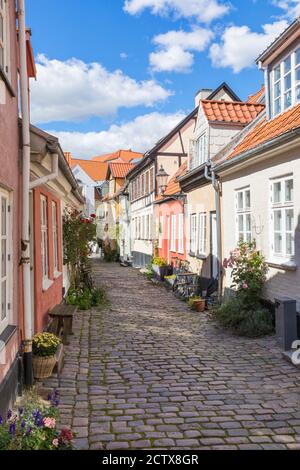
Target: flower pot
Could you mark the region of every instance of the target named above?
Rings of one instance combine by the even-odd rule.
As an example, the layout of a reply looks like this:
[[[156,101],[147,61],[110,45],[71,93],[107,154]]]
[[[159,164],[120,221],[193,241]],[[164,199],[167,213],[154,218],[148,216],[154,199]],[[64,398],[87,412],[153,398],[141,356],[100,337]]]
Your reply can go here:
[[[204,312],[206,307],[206,301],[202,299],[200,300],[195,300],[194,303],[195,310],[198,312]]]
[[[165,276],[171,275],[172,273],[172,266],[168,265],[164,266],[160,266],[159,269],[160,280],[163,281],[164,281]]]
[[[34,377],[37,379],[43,379],[47,378],[51,376],[56,363],[56,356],[43,357],[37,356],[33,356],[33,369]]]

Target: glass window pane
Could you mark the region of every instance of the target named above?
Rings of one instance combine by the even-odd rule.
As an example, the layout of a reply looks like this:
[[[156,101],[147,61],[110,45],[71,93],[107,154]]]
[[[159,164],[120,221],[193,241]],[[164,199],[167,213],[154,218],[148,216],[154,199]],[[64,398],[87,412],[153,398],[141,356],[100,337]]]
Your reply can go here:
[[[300,86],[297,86],[296,89],[296,100],[297,102],[300,101]]]
[[[274,203],[278,203],[281,202],[281,182],[275,182],[273,186],[273,201]]]
[[[300,82],[300,67],[298,67],[295,71],[295,77],[296,83]]]
[[[293,180],[291,179],[285,181],[285,201],[289,202],[293,201]]]
[[[291,69],[291,56],[287,57],[284,61],[284,74],[288,73]]]
[[[282,214],[281,210],[278,210],[274,211],[274,230],[277,231],[281,231],[282,229]]]
[[[246,239],[247,243],[250,243],[251,241],[251,233],[247,233],[246,235]]]
[[[286,211],[286,231],[293,231],[294,223],[294,213],[293,209],[289,209],[287,210]]]
[[[1,292],[2,296],[1,301],[1,319],[2,321],[6,319],[7,315],[7,296],[6,281],[3,281],[1,287]]]
[[[286,91],[290,89],[291,89],[291,73],[289,73],[289,74],[285,76],[284,81],[284,91]]]
[[[292,102],[292,95],[290,90],[289,92],[285,93],[284,98],[284,107],[285,109],[291,106]]]
[[[276,115],[280,113],[281,111],[281,98],[280,98],[276,100],[275,99],[274,106],[274,114]]]
[[[238,209],[242,209],[244,208],[243,197],[243,192],[241,191],[242,192],[238,192],[237,199],[238,197]]]
[[[244,236],[243,232],[239,232],[239,241],[244,241]]]
[[[245,206],[248,210],[251,206],[251,201],[250,194],[250,190],[246,190],[248,191],[245,191]]]
[[[247,232],[251,232],[251,216],[250,214],[246,214],[246,230]]]
[[[4,239],[2,239],[1,248],[2,248],[1,257],[1,274],[2,278],[5,277],[6,277],[7,271],[7,241]]]
[[[238,228],[239,232],[243,232],[244,230],[244,217],[243,215],[239,215],[238,218]]]
[[[295,60],[296,64],[300,64],[300,47],[295,53]]]
[[[274,97],[275,99],[279,97],[281,94],[281,82],[279,82],[275,84],[274,89]]]
[[[6,236],[7,234],[7,202],[6,198],[2,197],[1,200],[1,232],[2,236]]]
[[[280,254],[282,253],[282,235],[279,233],[275,233],[274,240],[274,249],[275,253]]]
[[[293,234],[289,233],[287,233],[286,236],[286,254],[292,256],[294,255],[294,238]]]
[[[280,65],[278,65],[274,70],[274,80],[275,82],[279,80],[280,78],[281,73],[280,72]]]

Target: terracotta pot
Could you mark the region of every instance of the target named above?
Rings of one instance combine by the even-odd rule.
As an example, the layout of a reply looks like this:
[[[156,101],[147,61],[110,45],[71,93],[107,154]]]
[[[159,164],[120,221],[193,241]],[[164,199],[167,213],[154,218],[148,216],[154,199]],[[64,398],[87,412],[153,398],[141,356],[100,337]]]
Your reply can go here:
[[[47,378],[51,376],[56,363],[56,356],[44,357],[37,356],[33,356],[33,369],[34,377],[38,379],[43,379]]]
[[[204,312],[206,307],[206,303],[205,300],[201,299],[203,300],[198,300],[194,301],[194,306],[196,311],[199,312]]]

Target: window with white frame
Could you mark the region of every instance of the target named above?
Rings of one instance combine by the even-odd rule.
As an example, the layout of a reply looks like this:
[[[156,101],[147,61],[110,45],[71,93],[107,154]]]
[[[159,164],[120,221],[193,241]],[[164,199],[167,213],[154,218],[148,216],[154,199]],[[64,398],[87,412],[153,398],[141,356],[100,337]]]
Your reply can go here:
[[[170,250],[173,252],[177,251],[176,250],[176,225],[177,219],[176,215],[172,214],[171,219],[171,241]]]
[[[275,65],[271,72],[271,77],[270,81],[271,85],[272,109],[272,117],[277,115],[291,106],[300,101],[300,49],[299,47]]]
[[[53,259],[54,273],[58,273],[59,269],[58,248],[59,237],[58,236],[58,228],[57,207],[57,203],[53,201],[52,202],[52,231],[53,251]]]
[[[251,216],[251,197],[250,188],[248,187],[243,189],[237,190],[235,195],[236,199],[236,223],[237,243],[242,241],[247,243],[251,242],[252,237]]]
[[[164,222],[164,218],[165,217],[161,216],[159,218],[159,233],[158,242],[158,246],[161,250],[163,242]]]
[[[196,252],[196,246],[197,228],[197,218],[196,214],[191,214],[190,217],[190,252],[193,254],[197,253]]]
[[[48,241],[48,225],[47,202],[47,198],[42,195],[41,198],[41,246],[42,266],[42,270],[43,280],[49,280],[49,264]]]
[[[0,191],[1,204],[0,225],[0,233],[1,237],[0,248],[1,270],[0,283],[1,281],[0,295],[1,301],[0,324],[0,334],[5,329],[9,322],[10,299],[11,279],[11,272],[12,268],[11,263],[11,255],[9,249],[12,237],[11,230],[10,210],[9,201],[9,194],[3,191]]]
[[[146,215],[146,220],[145,235],[145,239],[149,240],[150,236],[149,235],[149,230],[150,216],[148,215]]]
[[[206,213],[201,213],[199,214],[198,233],[198,254],[201,255],[205,255],[206,253],[206,232],[207,226],[206,228],[207,222]]]
[[[272,241],[271,245],[273,258],[290,259],[294,257],[295,251],[295,246],[294,233],[295,229],[294,224],[294,185],[293,178],[291,176],[273,180],[271,183],[271,215],[272,237]]]
[[[178,217],[178,253],[184,254],[184,214],[179,214]]]

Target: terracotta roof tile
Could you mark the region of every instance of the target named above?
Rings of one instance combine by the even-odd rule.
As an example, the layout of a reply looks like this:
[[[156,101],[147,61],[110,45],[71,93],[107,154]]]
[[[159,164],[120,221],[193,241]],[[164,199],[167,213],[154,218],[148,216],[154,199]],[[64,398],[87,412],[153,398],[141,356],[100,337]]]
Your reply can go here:
[[[184,175],[187,171],[187,162],[181,165],[181,166],[168,183],[166,190],[163,195],[161,194],[157,196],[156,201],[162,201],[164,198],[178,194],[181,192],[180,183],[179,185],[178,179],[179,177]]]
[[[113,177],[116,178],[125,178],[128,173],[135,165],[131,163],[126,163],[118,161],[119,162],[114,162],[109,164],[110,171]]]
[[[260,112],[264,110],[265,106],[261,104],[245,102],[233,102],[225,101],[205,100],[201,100],[202,107],[205,114],[208,120],[213,122],[234,123],[240,124],[245,126],[250,123],[253,119],[257,117]]]
[[[300,103],[292,108],[274,118],[275,119],[268,120],[265,118],[245,136],[245,138],[238,144],[227,158],[228,160],[240,154],[252,149],[277,137],[291,130],[300,126]]]
[[[249,96],[247,101],[250,103],[257,103],[261,97],[262,97],[265,92],[265,87],[266,86],[262,85],[261,89],[255,93]]]
[[[95,181],[105,181],[107,172],[108,165],[107,163],[91,161],[91,160],[76,159],[68,157],[67,156],[67,160],[69,164],[72,169],[76,167],[78,165]]]
[[[92,159],[93,161],[104,162],[109,162],[120,159],[124,162],[131,162],[132,160],[139,159],[143,157],[143,153],[135,152],[131,150],[118,150],[118,151],[100,156],[93,157]]]

